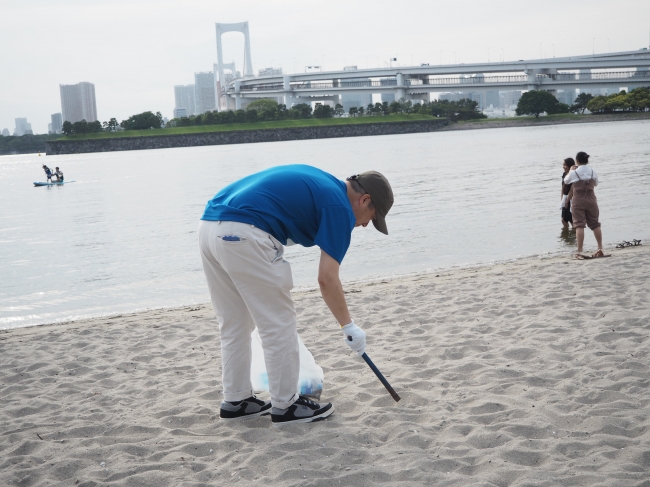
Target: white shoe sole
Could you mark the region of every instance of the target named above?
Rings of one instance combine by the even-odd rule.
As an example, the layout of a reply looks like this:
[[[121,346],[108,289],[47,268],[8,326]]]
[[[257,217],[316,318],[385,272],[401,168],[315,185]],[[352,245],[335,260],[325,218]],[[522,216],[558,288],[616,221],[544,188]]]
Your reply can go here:
[[[316,422],[324,419],[330,416],[334,411],[333,405],[331,408],[324,412],[319,415],[303,418],[293,420],[284,422],[272,422],[273,426],[278,427],[289,424],[304,423]]]
[[[270,415],[270,409],[266,409],[268,410],[263,411],[233,418],[224,418],[220,417],[220,420],[225,421],[240,421],[249,419],[266,415]]]

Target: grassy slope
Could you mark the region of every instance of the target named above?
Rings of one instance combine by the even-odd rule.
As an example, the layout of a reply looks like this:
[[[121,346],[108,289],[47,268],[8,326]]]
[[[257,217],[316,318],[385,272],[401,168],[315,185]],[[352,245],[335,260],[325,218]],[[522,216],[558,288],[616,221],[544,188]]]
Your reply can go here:
[[[434,117],[415,114],[399,115],[345,118],[319,119],[290,120],[267,122],[213,125],[203,126],[180,127],[160,129],[126,131],[113,133],[106,132],[62,137],[57,140],[71,140],[125,137],[160,136],[166,135],[189,134],[211,132],[220,132],[246,130],[318,126],[360,124],[366,123],[434,120]]]

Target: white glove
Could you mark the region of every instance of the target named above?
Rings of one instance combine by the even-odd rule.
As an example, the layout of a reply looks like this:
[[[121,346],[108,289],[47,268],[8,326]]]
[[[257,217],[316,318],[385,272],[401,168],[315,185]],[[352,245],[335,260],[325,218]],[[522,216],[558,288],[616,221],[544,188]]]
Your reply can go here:
[[[366,333],[360,328],[353,321],[348,324],[342,327],[345,343],[354,351],[360,356],[365,353],[366,343]]]

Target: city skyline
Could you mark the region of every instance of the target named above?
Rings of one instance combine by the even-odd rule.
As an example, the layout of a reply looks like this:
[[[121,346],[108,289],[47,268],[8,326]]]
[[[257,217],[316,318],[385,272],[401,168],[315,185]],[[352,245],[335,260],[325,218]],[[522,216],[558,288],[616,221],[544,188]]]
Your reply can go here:
[[[373,10],[358,2],[333,2],[325,12],[311,8],[292,9],[293,2],[286,2],[288,9],[254,1],[244,9],[233,4],[215,6],[213,2],[190,0],[181,6],[171,1],[154,2],[149,0],[121,2],[66,0],[56,3],[37,1],[2,6],[6,25],[0,33],[0,42],[13,48],[0,51],[3,75],[0,79],[0,130],[13,127],[15,118],[28,118],[35,133],[46,133],[51,114],[60,111],[58,86],[91,79],[101,94],[97,108],[100,121],[115,117],[119,121],[146,110],[159,111],[171,119],[174,106],[172,86],[192,84],[195,73],[211,71],[216,58],[214,22],[249,22],[254,72],[272,66],[286,73],[302,72],[307,65],[319,65],[324,70],[340,69],[346,65],[357,65],[361,68],[382,66],[395,57],[399,65],[479,62],[588,54],[598,52],[634,50],[648,46],[650,1],[630,1],[620,9],[611,10],[611,2],[577,0],[570,3],[550,0],[543,6],[522,7],[521,2],[507,1],[484,2],[476,1],[457,6],[416,0],[409,9],[419,15],[405,15],[398,21],[385,13],[390,4],[373,4]],[[224,34],[224,61],[243,66],[243,37],[235,33]],[[27,39],[14,46],[14,38]],[[51,37],[58,39],[52,48]]]

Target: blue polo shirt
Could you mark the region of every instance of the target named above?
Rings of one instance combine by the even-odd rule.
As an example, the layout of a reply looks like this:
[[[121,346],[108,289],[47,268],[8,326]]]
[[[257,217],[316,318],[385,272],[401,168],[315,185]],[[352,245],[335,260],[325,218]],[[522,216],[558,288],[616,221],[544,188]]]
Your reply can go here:
[[[285,245],[288,239],[303,246],[308,247],[316,245],[341,264],[350,244],[351,234],[356,222],[347,194],[347,189],[344,182],[321,170],[307,165],[288,165],[271,168],[246,177],[227,186],[217,193],[207,204],[201,219],[211,221],[232,221],[251,224],[267,232]]]

